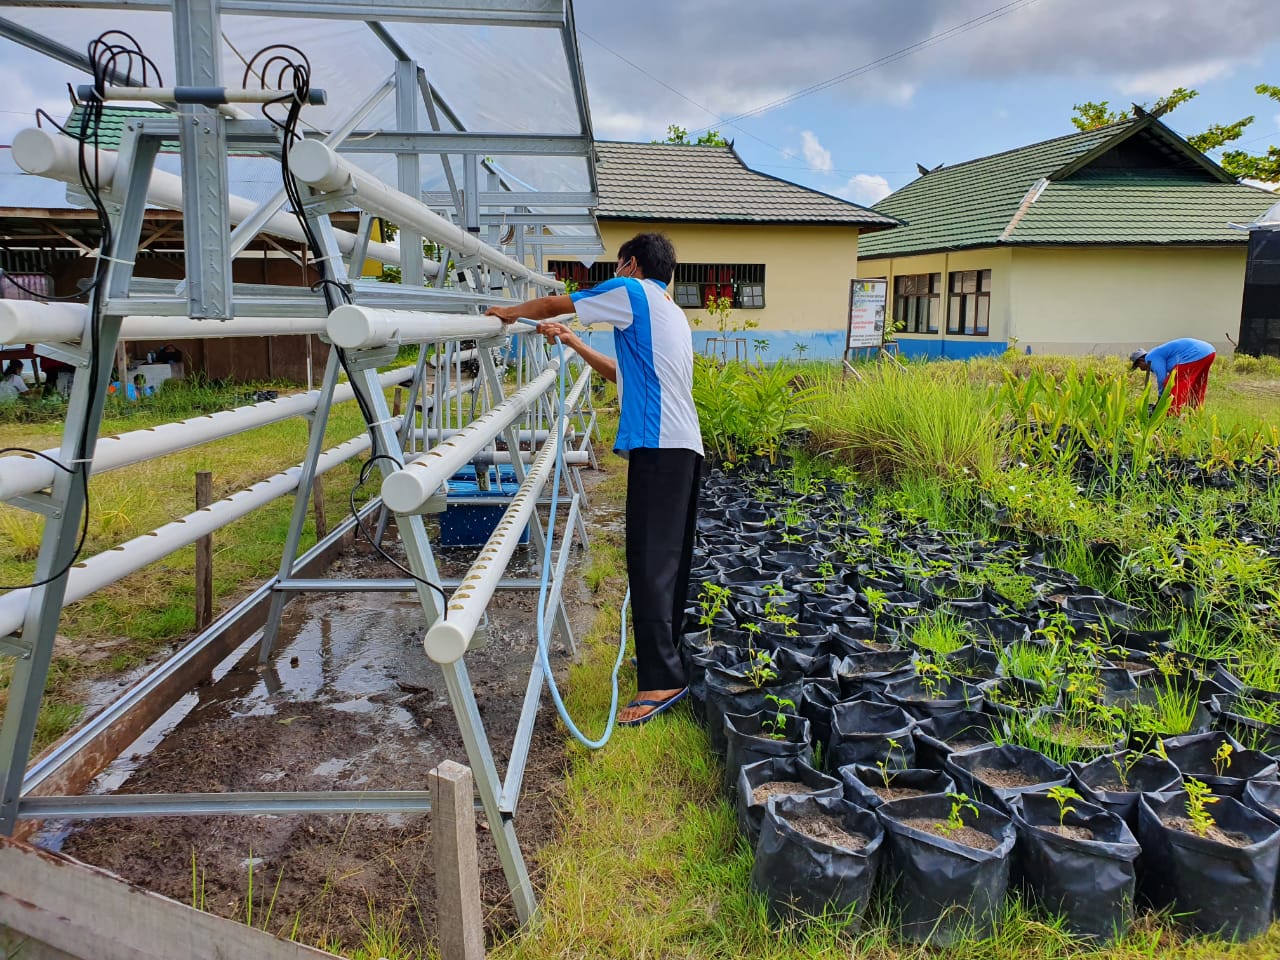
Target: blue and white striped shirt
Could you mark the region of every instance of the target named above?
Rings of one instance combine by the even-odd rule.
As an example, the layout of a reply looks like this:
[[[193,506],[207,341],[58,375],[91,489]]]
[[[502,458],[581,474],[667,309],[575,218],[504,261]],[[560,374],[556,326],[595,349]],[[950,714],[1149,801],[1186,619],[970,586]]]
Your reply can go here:
[[[670,300],[664,284],[656,280],[616,277],[585,291],[571,294],[579,319],[585,324],[605,323],[613,327],[621,412],[615,450],[620,453],[639,448],[681,448],[703,453],[699,423],[692,396],[693,354],[691,331],[683,311]]]

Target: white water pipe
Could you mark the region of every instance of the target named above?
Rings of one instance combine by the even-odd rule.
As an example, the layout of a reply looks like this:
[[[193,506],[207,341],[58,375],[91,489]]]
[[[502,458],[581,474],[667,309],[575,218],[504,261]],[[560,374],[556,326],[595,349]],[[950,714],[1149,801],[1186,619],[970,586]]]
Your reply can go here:
[[[121,340],[163,340],[320,334],[324,332],[324,319],[302,317],[238,317],[229,321],[173,316],[137,315],[124,318],[120,335]],[[0,300],[0,343],[80,343],[86,338],[89,309],[87,304],[25,300]]]
[[[318,405],[320,390],[303,393],[176,422],[99,439],[90,471],[95,474],[128,466],[314,411]],[[49,462],[36,457],[15,455],[0,458],[0,502],[42,490],[52,485],[59,470]],[[411,379],[413,367],[404,367],[378,375],[383,388]],[[333,403],[345,402],[353,398],[354,392],[350,384],[339,384],[334,391]],[[59,447],[42,452],[57,461],[61,454]]]
[[[426,633],[423,643],[425,651],[433,661],[443,664],[454,663],[466,653],[479,623],[536,507],[542,491],[553,470],[560,441],[559,435],[553,435],[539,453],[536,461],[481,552],[451,597],[447,609],[447,617],[436,621]]]
[[[465,466],[472,458],[497,437],[499,432],[518,418],[555,384],[560,361],[552,359],[545,370],[514,394],[462,429],[454,436],[405,464],[404,468],[390,474],[382,481],[381,494],[386,505],[396,513],[413,514],[456,472]]]
[[[107,550],[73,566],[68,574],[63,606],[78,601],[221,528],[254,510],[297,489],[302,467],[297,466],[144,535]],[[23,588],[0,596],[0,638],[22,629],[31,590]],[[317,474],[321,474],[367,450],[371,444],[368,435],[363,435],[322,453],[317,462]]]
[[[495,317],[400,310],[389,310],[349,304],[336,307],[326,321],[327,336],[335,344],[346,349],[368,349],[391,345],[458,339],[490,339],[512,333],[532,332],[532,328],[523,325],[505,324]]]
[[[347,161],[331,148],[318,140],[305,140],[292,146],[290,152],[290,168],[297,179],[325,192],[352,190],[351,202],[362,209],[409,228],[446,247],[458,258],[472,257],[514,278],[527,280],[544,289],[563,292],[564,284],[534,272],[522,263],[485,244],[478,236],[463,229],[433,211],[419,200],[396,189]]]
[[[11,149],[14,162],[26,172],[80,186],[79,162],[81,145],[76,140],[39,128],[27,128],[14,135]],[[147,190],[147,202],[155,206],[180,211],[184,208],[181,176],[153,168]],[[117,170],[119,156],[117,152],[86,147],[86,164],[90,170],[97,169],[104,193],[110,193]],[[266,233],[305,243],[305,234],[293,213],[281,212],[269,217],[262,229]],[[402,264],[402,250],[397,244],[370,241],[365,256],[382,263]],[[250,217],[257,211],[258,203],[232,194],[228,197],[230,221],[237,224]],[[350,232],[335,230],[334,234],[341,253],[348,254],[356,247],[358,237]],[[424,258],[424,274],[429,277],[437,276],[439,263]]]

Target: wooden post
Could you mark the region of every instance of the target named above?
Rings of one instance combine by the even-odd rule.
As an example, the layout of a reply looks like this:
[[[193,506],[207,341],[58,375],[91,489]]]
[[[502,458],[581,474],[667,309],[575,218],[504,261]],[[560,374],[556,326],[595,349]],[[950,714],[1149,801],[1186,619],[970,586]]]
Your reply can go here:
[[[195,569],[196,592],[195,605],[196,626],[198,630],[203,630],[212,623],[214,602],[213,589],[213,538],[211,533],[200,538],[196,544]],[[212,474],[208,471],[198,471],[196,475],[196,510],[204,509],[213,503]]]
[[[394,388],[393,394],[392,417],[400,416],[402,405],[402,388],[398,386]]]
[[[445,761],[429,772],[428,779],[432,802],[432,829],[437,891],[436,910],[438,921],[440,953],[442,960],[478,960],[486,955],[482,920],[472,772],[468,767],[452,761]]]

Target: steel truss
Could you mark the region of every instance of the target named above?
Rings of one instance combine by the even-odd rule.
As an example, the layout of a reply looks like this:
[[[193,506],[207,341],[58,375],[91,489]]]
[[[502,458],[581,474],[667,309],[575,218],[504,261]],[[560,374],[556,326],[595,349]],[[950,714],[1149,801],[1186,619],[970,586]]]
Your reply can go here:
[[[249,600],[270,599],[259,656],[270,657],[286,600],[302,591],[416,591],[429,629],[442,622],[442,599],[428,583],[441,584],[421,506],[395,513],[395,527],[414,579],[338,580],[306,576],[305,565],[351,530],[352,518],[305,554],[298,553],[309,500],[324,457],[323,436],[335,393],[355,394],[365,412],[372,451],[385,483],[426,452],[468,449],[468,462],[495,463],[494,440],[503,439],[520,488],[482,558],[510,548],[510,530],[530,526],[532,550],[541,555],[551,534],[536,508],[547,491],[549,461],[570,436],[555,431],[561,415],[553,384],[561,372],[543,348],[514,337],[516,390],[507,396],[498,348],[510,342],[496,323],[476,316],[490,302],[521,299],[556,285],[541,274],[543,253],[600,249],[593,216],[563,211],[596,203],[590,127],[570,0],[343,0],[0,0],[0,7],[72,7],[84,10],[153,10],[171,13],[178,87],[221,88],[219,53],[222,14],[365,20],[395,61],[388,80],[315,145],[339,152],[379,98],[394,92],[399,129],[369,133],[359,150],[397,156],[398,189],[385,188],[383,201],[407,212],[400,249],[416,251],[423,237],[443,246],[438,263],[405,257],[401,286],[352,282],[370,249],[372,213],[358,187],[319,184],[308,190],[305,214],[331,278],[362,306],[414,312],[421,330],[449,331],[435,338],[424,333],[404,417],[389,412],[378,370],[394,357],[400,341],[388,339],[331,354],[318,395],[295,410],[311,419],[310,443],[298,475],[293,512],[277,575]],[[44,314],[0,316],[0,324],[49,323],[59,333],[39,348],[108,383],[122,327],[180,331],[182,335],[237,336],[236,320],[258,318],[258,332],[314,321],[333,329],[319,297],[299,290],[232,283],[230,261],[258,232],[294,229],[282,213],[284,190],[254,209],[232,208],[227,185],[227,148],[280,155],[276,128],[236,107],[171,103],[174,117],[131,121],[111,164],[109,189],[115,238],[97,317],[47,306]],[[419,791],[127,796],[46,796],[125,716],[180,676],[249,609],[243,602],[28,770],[27,764],[78,537],[89,474],[125,463],[119,453],[95,463],[106,389],[91,395],[89,375],[75,377],[58,461],[85,468],[48,473],[0,460],[0,491],[11,490],[9,502],[48,517],[20,629],[0,638],[0,654],[15,657],[0,740],[0,831],[12,834],[19,820],[155,815],[393,812],[430,810],[429,797]],[[469,132],[419,66],[380,20],[550,28],[561,33],[581,135],[500,135]],[[499,774],[466,669],[465,653],[481,608],[470,590],[461,626],[450,633],[451,650],[436,653],[520,920],[531,919],[537,905],[515,831],[515,815],[544,678],[536,655],[505,778]],[[182,144],[182,182],[161,187],[181,194],[187,271],[182,285],[132,276],[149,189],[156,189],[155,159],[162,140]],[[589,191],[565,194],[516,190],[483,158],[492,153],[584,157]],[[576,470],[565,470],[567,512],[546,610],[567,646],[574,647],[561,592],[574,539],[585,545],[585,495]],[[593,462],[594,419],[585,371],[573,371],[571,455]],[[88,69],[87,57],[2,17],[0,34],[76,68]],[[427,198],[450,213],[438,223],[422,201],[420,160],[425,154],[444,158],[448,194]],[[527,589],[538,584],[492,572],[480,560],[462,582],[490,597],[494,589]],[[364,209],[358,234],[342,236],[329,223],[329,212],[354,204]],[[429,311],[471,314],[471,335],[421,316]],[[389,509],[376,499],[361,512],[382,537],[388,529]],[[557,241],[554,230],[564,226],[591,227],[591,236]],[[428,343],[435,343],[431,396],[426,396]],[[425,106],[432,130],[416,130],[417,104]],[[463,376],[463,357],[480,362],[477,378]],[[444,265],[452,260],[460,283],[450,290]],[[458,183],[446,156],[461,157],[462,183]],[[84,332],[97,322],[97,350]],[[531,463],[519,454],[526,437]],[[265,415],[237,414],[259,424]],[[138,83],[116,73],[113,83]]]

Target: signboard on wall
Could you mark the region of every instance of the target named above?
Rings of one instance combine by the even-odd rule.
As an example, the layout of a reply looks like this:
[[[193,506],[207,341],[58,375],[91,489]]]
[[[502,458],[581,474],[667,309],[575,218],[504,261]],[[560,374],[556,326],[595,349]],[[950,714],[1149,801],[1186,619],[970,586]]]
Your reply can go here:
[[[887,279],[856,279],[851,281],[851,290],[846,349],[877,347],[883,343],[887,301]]]

